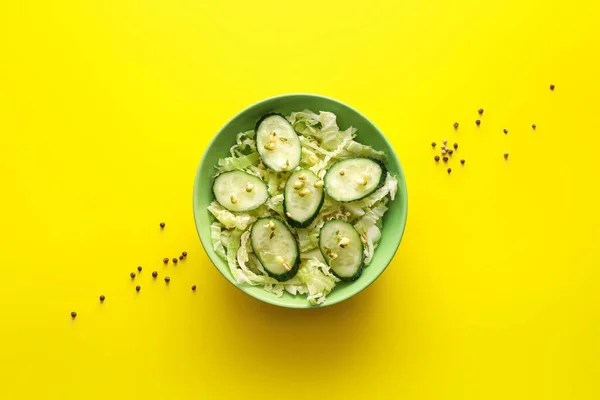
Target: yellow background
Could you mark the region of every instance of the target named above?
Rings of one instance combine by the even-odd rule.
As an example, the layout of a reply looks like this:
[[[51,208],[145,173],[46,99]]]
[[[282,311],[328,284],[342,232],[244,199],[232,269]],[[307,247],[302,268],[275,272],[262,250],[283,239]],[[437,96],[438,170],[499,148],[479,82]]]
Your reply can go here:
[[[599,7],[591,1],[337,1],[309,0],[294,2],[266,1],[0,1],[0,398],[74,399],[79,398],[287,398],[520,399],[600,399],[600,277],[597,253],[600,224],[598,190],[600,63]],[[193,224],[191,198],[195,169],[211,136],[238,110],[265,97],[288,92],[313,92],[337,98],[363,111],[388,135],[403,164],[409,189],[409,216],[405,238],[392,264],[377,282],[355,298],[330,308],[307,311],[279,309],[251,299],[223,279],[204,254]],[[451,177],[432,160],[431,140],[460,142]],[[161,258],[174,256],[189,251],[187,262],[163,267]],[[127,275],[139,265],[145,268],[134,283]],[[480,107],[486,109],[479,130],[473,125]],[[162,276],[154,283],[149,273],[156,268]],[[167,288],[162,279],[167,273],[173,280]],[[451,127],[455,119],[462,124],[456,133]],[[80,314],[73,323],[69,315],[73,309]],[[464,168],[457,163],[459,156],[468,160]]]

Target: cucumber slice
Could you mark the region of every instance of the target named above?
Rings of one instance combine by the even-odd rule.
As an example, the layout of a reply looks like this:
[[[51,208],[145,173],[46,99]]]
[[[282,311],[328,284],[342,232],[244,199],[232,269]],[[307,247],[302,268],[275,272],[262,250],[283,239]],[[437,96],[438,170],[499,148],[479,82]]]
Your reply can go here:
[[[277,218],[271,217],[265,217],[257,220],[252,226],[250,238],[253,251],[269,275],[280,281],[285,281],[294,277],[298,271],[300,258],[298,245],[295,238],[285,223]]]
[[[359,200],[373,193],[384,184],[387,172],[385,167],[380,161],[369,158],[358,157],[341,160],[335,163],[328,169],[324,178],[325,190],[328,195],[338,202],[349,202]]]
[[[276,172],[290,171],[296,168],[300,164],[301,156],[301,143],[292,125],[288,122],[286,118],[279,114],[267,114],[260,119],[256,125],[256,133],[257,149],[265,165]]]
[[[240,170],[235,170],[222,173],[215,178],[212,189],[216,201],[229,211],[240,212],[253,210],[265,203],[269,196],[266,184],[259,178]]]
[[[340,220],[333,219],[325,223],[320,231],[319,246],[324,258],[334,274],[343,281],[353,281],[359,278],[362,273],[364,252],[363,245],[359,234],[351,223]]]
[[[294,227],[306,227],[315,219],[324,201],[324,196],[323,183],[316,174],[309,170],[303,169],[294,172],[290,175],[286,183],[284,191],[284,211],[290,225]]]

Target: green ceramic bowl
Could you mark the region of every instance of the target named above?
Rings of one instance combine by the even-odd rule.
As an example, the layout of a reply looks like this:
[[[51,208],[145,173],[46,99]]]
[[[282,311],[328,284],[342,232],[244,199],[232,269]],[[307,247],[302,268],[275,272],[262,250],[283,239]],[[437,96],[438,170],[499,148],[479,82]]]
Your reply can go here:
[[[338,283],[333,291],[328,296],[323,306],[331,305],[345,300],[359,293],[380,276],[392,259],[402,239],[407,216],[407,192],[405,180],[400,163],[391,145],[381,131],[361,113],[349,106],[331,98],[310,94],[289,94],[265,99],[243,110],[224,125],[214,137],[206,149],[199,165],[195,179],[193,198],[193,205],[196,227],[205,251],[218,270],[235,286],[249,295],[263,301],[274,305],[293,308],[312,308],[304,296],[293,296],[286,293],[280,298],[260,288],[247,285],[238,285],[233,279],[226,262],[218,257],[212,248],[210,226],[212,217],[206,209],[213,199],[211,187],[218,159],[229,156],[229,149],[235,142],[236,133],[253,129],[258,119],[266,113],[276,112],[288,115],[293,111],[308,109],[315,111],[329,111],[337,114],[337,123],[342,130],[352,125],[358,129],[357,136],[358,141],[383,151],[389,156],[386,166],[391,173],[398,177],[399,184],[397,198],[388,204],[389,210],[384,216],[381,242],[376,250],[371,264],[365,268],[363,274],[357,281],[350,283]]]

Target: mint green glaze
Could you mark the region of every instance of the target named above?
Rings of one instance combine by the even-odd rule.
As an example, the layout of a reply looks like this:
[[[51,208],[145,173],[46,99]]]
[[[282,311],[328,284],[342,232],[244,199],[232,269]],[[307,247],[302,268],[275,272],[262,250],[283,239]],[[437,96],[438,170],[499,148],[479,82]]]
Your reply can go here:
[[[388,158],[385,164],[389,172],[398,177],[398,193],[396,199],[388,203],[389,210],[384,216],[381,242],[376,250],[371,264],[365,268],[362,275],[357,281],[349,283],[338,283],[321,307],[338,303],[355,295],[367,287],[380,276],[392,259],[401,242],[407,218],[407,192],[405,180],[401,166],[392,146],[381,131],[361,113],[349,106],[331,98],[310,94],[289,94],[266,99],[246,108],[226,123],[214,137],[205,150],[196,174],[193,197],[193,208],[196,227],[205,251],[215,266],[232,284],[251,296],[270,304],[292,308],[312,308],[320,306],[311,306],[305,296],[292,296],[287,293],[279,298],[259,287],[236,284],[231,275],[226,261],[219,258],[212,248],[210,226],[212,217],[206,209],[213,199],[211,188],[216,165],[219,158],[227,157],[229,149],[235,142],[236,133],[253,129],[257,121],[265,114],[275,112],[288,115],[293,111],[308,109],[315,111],[329,111],[337,114],[337,122],[342,130],[352,125],[358,129],[356,140],[386,153]]]

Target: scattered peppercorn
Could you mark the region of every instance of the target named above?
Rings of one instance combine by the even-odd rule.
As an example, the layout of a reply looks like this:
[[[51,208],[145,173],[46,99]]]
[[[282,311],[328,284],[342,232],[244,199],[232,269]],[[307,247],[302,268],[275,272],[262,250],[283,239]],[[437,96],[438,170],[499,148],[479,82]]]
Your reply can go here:
[[[167,225],[163,222],[161,222],[160,225],[161,228],[163,228]]]
[[[447,156],[444,156],[443,159],[444,162],[447,162],[449,160]]]
[[[434,158],[434,159],[437,163],[440,159],[440,158],[437,154]]]
[[[432,147],[436,147],[436,142],[432,142],[431,145]]]
[[[465,163],[465,159],[461,159],[460,161],[463,166]]]
[[[555,89],[555,85],[553,84],[550,85],[550,90],[554,90]]]
[[[481,122],[479,119],[475,121],[477,123],[475,124],[479,126]]]
[[[157,271],[153,271],[152,273],[152,277],[156,278],[158,276],[158,272]]]
[[[164,279],[166,283],[169,283],[170,281],[170,277],[168,276],[167,275]]]
[[[196,290],[196,285],[192,285],[191,289],[194,291]]]
[[[478,111],[478,112],[481,116],[484,112],[484,109],[482,108],[481,107]]]
[[[459,146],[458,143],[454,143],[453,146],[455,150],[458,149]]]
[[[450,168],[447,169],[448,174],[450,174],[452,171],[452,169]]]
[[[182,256],[181,254],[179,257],[179,260],[183,260],[184,258],[183,254]]]
[[[507,129],[503,129],[504,134],[507,134],[508,132],[508,130]]]
[[[140,273],[142,270],[142,266],[138,266],[137,269]]]
[[[457,122],[456,121],[453,125],[453,126],[456,130],[459,126],[459,123]]]
[[[182,254],[184,257],[187,257],[187,252],[185,251],[183,251]]]
[[[99,298],[102,303],[105,299],[105,296],[103,295],[102,294]]]
[[[131,278],[135,278],[136,276],[135,272],[131,272],[130,275]]]
[[[136,286],[136,291],[138,291],[138,293],[141,289],[141,286],[137,285],[139,286]]]
[[[536,124],[532,124],[532,128],[535,130],[537,126]]]
[[[451,149],[449,149],[448,152],[448,154],[452,155],[453,154],[453,150]]]
[[[77,316],[77,313],[73,311],[72,313],[71,311],[71,317],[74,318]]]
[[[509,153],[507,152],[504,153],[504,158],[507,159],[509,155]]]
[[[164,264],[168,264],[169,260],[168,258],[164,258],[163,261]]]
[[[172,261],[175,265],[178,261],[178,259],[177,258],[173,258]]]
[[[448,144],[447,143],[447,139],[444,139],[443,142],[444,145]]]
[[[443,155],[447,154],[447,150],[443,149],[441,152],[442,156]]]

